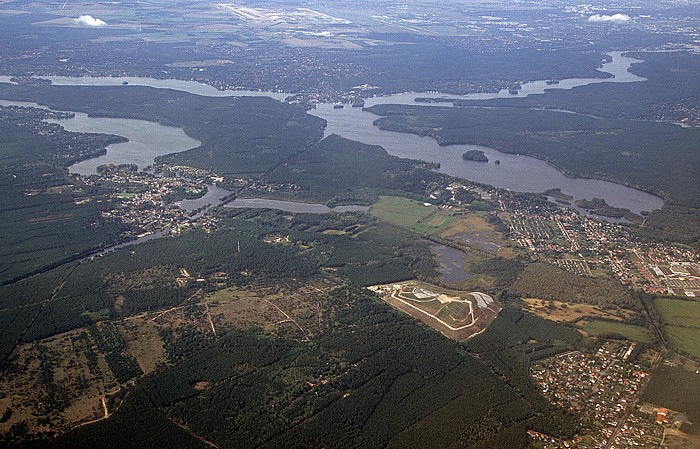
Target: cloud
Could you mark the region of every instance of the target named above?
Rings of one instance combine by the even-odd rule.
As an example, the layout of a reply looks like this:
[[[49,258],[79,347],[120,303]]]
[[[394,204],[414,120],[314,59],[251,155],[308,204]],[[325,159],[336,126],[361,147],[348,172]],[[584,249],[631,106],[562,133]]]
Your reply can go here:
[[[630,21],[631,17],[625,14],[618,13],[613,15],[604,15],[596,14],[589,17],[587,21],[591,22],[599,23],[603,22],[620,23],[624,23]]]
[[[103,20],[95,18],[89,15],[81,15],[78,19],[74,19],[74,23],[81,25],[93,27],[99,27],[107,25]]]

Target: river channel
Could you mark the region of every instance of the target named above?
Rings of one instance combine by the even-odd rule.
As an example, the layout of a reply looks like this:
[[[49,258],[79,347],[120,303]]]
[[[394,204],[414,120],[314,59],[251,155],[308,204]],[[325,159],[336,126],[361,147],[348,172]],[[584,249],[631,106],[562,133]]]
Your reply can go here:
[[[301,213],[324,214],[334,212],[342,213],[343,212],[366,212],[370,210],[368,206],[353,205],[330,207],[323,204],[296,202],[254,198],[236,198],[235,200],[225,205],[225,207],[236,208],[273,209],[295,213]]]
[[[516,191],[529,192],[541,192],[553,188],[560,188],[562,192],[578,199],[604,198],[611,206],[627,208],[636,213],[658,209],[663,205],[662,199],[651,194],[610,182],[568,177],[547,163],[532,157],[502,153],[490,148],[468,145],[439,146],[433,138],[380,130],[372,124],[377,116],[361,109],[348,107],[337,109],[330,104],[322,104],[309,113],[327,120],[326,135],[333,134],[370,144],[381,145],[391,155],[440,163],[440,172],[478,182]],[[58,121],[65,129],[84,132],[104,132],[123,136],[134,142],[132,150],[122,144],[110,145],[106,155],[74,165],[70,171],[82,174],[92,174],[96,166],[105,163],[135,163],[141,168],[151,164],[156,156],[196,147],[200,142],[187,136],[179,129],[139,120],[94,118],[83,114],[76,114],[76,118]],[[222,96],[262,95],[282,99],[286,94],[251,91],[220,91],[208,85],[190,81],[166,80],[143,78],[75,78],[46,76],[57,84],[74,85],[139,85],[180,90],[199,95]],[[613,75],[607,78],[578,78],[559,80],[558,84],[547,84],[547,80],[524,83],[517,98],[543,93],[547,89],[568,89],[589,84],[608,82],[640,82],[645,80],[628,72],[629,66],[642,61],[622,56],[621,52],[610,53],[612,61],[604,64],[600,71]],[[497,93],[470,94],[461,96],[430,93],[407,93],[370,98],[365,101],[367,106],[379,104],[415,104],[416,97],[437,97],[468,100],[480,100],[514,96],[505,91]],[[461,154],[470,149],[481,149],[490,160],[501,160],[499,164],[464,161]],[[9,82],[9,77],[0,77],[0,82]]]

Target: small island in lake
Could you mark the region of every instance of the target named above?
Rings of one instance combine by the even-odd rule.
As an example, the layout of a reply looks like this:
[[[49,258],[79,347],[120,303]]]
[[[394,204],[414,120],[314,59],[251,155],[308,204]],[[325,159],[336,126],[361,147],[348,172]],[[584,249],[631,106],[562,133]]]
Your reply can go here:
[[[119,173],[138,173],[138,166],[135,164],[126,163],[124,164],[115,164],[111,163],[97,166],[96,170],[99,175],[105,175]]]
[[[479,150],[469,150],[462,155],[462,159],[464,160],[468,160],[480,162],[488,162],[489,160],[488,158],[483,151]]]
[[[547,190],[543,192],[544,195],[553,197],[559,199],[570,201],[574,199],[574,197],[563,193],[560,188],[553,188]],[[581,202],[586,201],[588,200],[579,200]],[[579,207],[586,208],[582,206],[581,206]]]

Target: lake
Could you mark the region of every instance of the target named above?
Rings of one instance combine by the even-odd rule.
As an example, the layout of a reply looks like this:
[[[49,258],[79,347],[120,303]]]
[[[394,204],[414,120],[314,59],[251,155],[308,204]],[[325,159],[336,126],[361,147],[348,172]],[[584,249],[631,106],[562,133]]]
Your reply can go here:
[[[188,136],[180,128],[161,125],[157,123],[143,120],[116,118],[91,117],[84,113],[74,112],[75,118],[58,120],[50,119],[45,122],[58,124],[68,131],[88,133],[103,133],[121,136],[130,139],[126,142],[108,145],[106,154],[79,162],[69,167],[70,172],[85,176],[97,173],[96,169],[99,165],[108,164],[135,164],[141,169],[153,164],[155,157],[171,153],[185,151],[199,146],[202,142]],[[44,109],[49,109],[36,103],[8,101],[0,100],[0,106],[13,106],[32,107]]]
[[[649,211],[661,208],[664,200],[654,195],[618,184],[599,180],[568,177],[546,162],[536,158],[522,155],[503,153],[491,148],[474,145],[456,145],[440,146],[434,138],[405,133],[381,130],[372,124],[378,116],[356,108],[333,109],[333,105],[322,104],[310,113],[327,120],[326,135],[337,134],[343,137],[369,144],[382,146],[389,154],[404,158],[419,159],[440,164],[439,172],[477,182],[518,192],[542,192],[554,188],[560,188],[563,193],[570,195],[577,199],[605,198],[608,204],[617,207],[627,208],[636,213],[644,210]],[[477,162],[462,159],[462,154],[469,150],[482,150],[490,161],[500,160],[500,164]]]
[[[152,165],[156,157],[167,154],[185,151],[197,147],[202,143],[198,140],[187,136],[181,128],[166,126],[153,122],[143,120],[91,117],[83,113],[75,113],[75,118],[60,120],[47,120],[47,122],[59,124],[69,131],[75,132],[112,134],[127,137],[128,142],[108,145],[106,154],[79,162],[69,167],[70,172],[85,176],[97,173],[96,169],[99,165],[110,164],[136,164],[140,170]]]
[[[528,192],[541,192],[553,188],[558,188],[577,199],[604,198],[611,206],[627,208],[636,213],[658,209],[664,204],[662,199],[648,193],[606,181],[566,177],[560,171],[543,161],[529,156],[502,153],[490,148],[471,145],[439,146],[433,138],[380,130],[372,124],[377,116],[358,108],[335,109],[332,104],[322,104],[309,113],[327,120],[326,135],[335,134],[351,139],[384,147],[390,155],[434,162],[441,164],[440,172],[473,181],[515,191]],[[110,145],[107,154],[71,167],[72,173],[91,174],[96,166],[105,163],[135,163],[141,168],[153,163],[153,158],[160,155],[184,150],[198,146],[199,142],[187,136],[179,129],[139,120],[93,118],[76,114],[76,118],[59,122],[70,130],[89,132],[105,132],[130,138],[130,143]],[[219,90],[199,82],[129,77],[118,78],[90,77],[79,78],[46,76],[58,85],[121,85],[125,80],[128,84],[174,89],[207,96],[221,96],[262,95],[282,100],[287,94],[253,91]],[[544,93],[548,89],[568,89],[589,84],[613,82],[640,82],[646,80],[627,71],[631,65],[643,61],[622,56],[622,52],[611,52],[612,61],[606,63],[598,70],[613,75],[607,78],[576,78],[560,80],[558,84],[547,84],[548,79],[524,83],[517,98]],[[437,93],[407,93],[375,97],[366,100],[366,106],[381,104],[413,104],[416,97],[437,97],[467,100],[480,100],[505,97],[514,98],[506,90],[496,93],[484,93],[464,95],[449,95]],[[462,153],[474,149],[482,150],[490,160],[500,160],[500,165],[462,160]],[[0,77],[0,81],[9,81],[9,77]]]

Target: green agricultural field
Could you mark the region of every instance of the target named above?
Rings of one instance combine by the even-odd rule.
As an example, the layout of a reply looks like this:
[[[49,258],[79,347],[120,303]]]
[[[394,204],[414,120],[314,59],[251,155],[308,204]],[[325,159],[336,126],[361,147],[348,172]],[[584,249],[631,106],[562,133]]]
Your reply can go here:
[[[656,301],[657,308],[661,314],[666,325],[673,326],[687,326],[700,328],[700,301],[687,301],[674,299],[662,298]]]
[[[370,211],[372,215],[390,223],[398,226],[411,229],[422,234],[435,235],[440,233],[449,227],[456,220],[450,214],[443,211],[434,206],[426,206],[423,204],[412,200],[400,197],[382,196],[377,203],[373,205]]]
[[[670,342],[677,349],[693,357],[700,358],[700,302],[696,301],[687,301],[675,299],[661,298],[656,301],[656,306],[663,318],[664,328]]]
[[[666,326],[665,330],[671,344],[679,350],[693,357],[700,358],[700,328],[683,327],[673,326]]]
[[[614,322],[594,320],[585,325],[583,328],[589,335],[616,334],[622,335],[630,339],[642,342],[651,342],[651,337],[647,329],[640,326]]]

